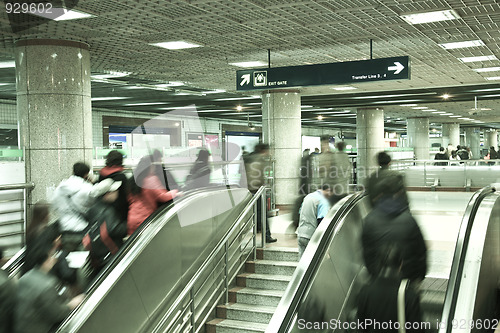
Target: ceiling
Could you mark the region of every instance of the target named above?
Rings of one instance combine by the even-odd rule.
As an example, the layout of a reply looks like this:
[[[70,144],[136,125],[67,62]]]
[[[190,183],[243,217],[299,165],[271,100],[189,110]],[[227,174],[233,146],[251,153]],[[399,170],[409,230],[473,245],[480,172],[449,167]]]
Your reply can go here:
[[[114,71],[131,73],[125,77],[92,81],[92,97],[127,97],[121,100],[93,102],[93,107],[164,113],[170,108],[195,104],[203,116],[259,121],[261,116],[259,92],[242,94],[236,92],[236,70],[241,69],[230,63],[245,61],[267,61],[269,48],[272,67],[293,66],[370,59],[370,40],[373,40],[372,58],[381,58],[409,55],[411,63],[411,79],[350,84],[355,90],[335,91],[335,86],[301,87],[303,125],[343,127],[355,127],[355,110],[359,107],[378,107],[385,111],[387,129],[404,130],[405,118],[429,116],[432,123],[459,122],[466,126],[500,127],[500,81],[486,78],[500,76],[500,71],[478,72],[474,69],[500,66],[500,60],[464,62],[458,58],[476,56],[494,56],[500,59],[500,0],[313,0],[301,1],[279,0],[79,0],[75,8],[95,16],[90,18],[66,21],[48,21],[14,34],[5,10],[0,12],[0,60],[13,60],[15,40],[27,38],[54,38],[84,41],[90,45],[92,70],[94,74]],[[411,25],[399,15],[454,9],[460,18],[446,21]],[[0,99],[15,99],[14,68],[0,69]],[[168,50],[149,44],[177,40],[193,42],[202,47],[179,50]],[[481,39],[483,46],[447,50],[437,44]],[[183,86],[159,88],[154,85],[173,81],[184,82]],[[438,111],[421,111],[405,104],[418,104]],[[465,120],[431,113],[445,112],[471,119]],[[447,101],[441,97],[445,92],[451,96]],[[139,103],[165,103],[144,105],[125,105]],[[244,106],[241,112],[235,111],[236,105]],[[351,110],[342,114],[326,113]],[[213,92],[217,88],[227,92]]]

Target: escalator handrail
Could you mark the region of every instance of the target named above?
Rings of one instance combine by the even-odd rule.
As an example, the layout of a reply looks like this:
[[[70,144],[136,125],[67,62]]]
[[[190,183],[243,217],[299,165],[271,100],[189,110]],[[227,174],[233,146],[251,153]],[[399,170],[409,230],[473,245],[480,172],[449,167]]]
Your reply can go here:
[[[163,208],[158,210],[144,222],[141,226],[130,238],[127,242],[114,257],[112,262],[110,262],[94,281],[88,290],[89,290],[82,303],[62,322],[57,331],[58,332],[64,329],[64,332],[74,332],[74,327],[80,328],[85,319],[92,313],[102,298],[107,292],[118,280],[122,276],[129,264],[134,261],[136,256],[143,251],[149,242],[160,230],[152,231],[148,226],[152,225],[161,217],[167,223],[181,209],[189,205],[191,201],[195,200],[195,194],[207,194],[207,188],[194,190],[189,192],[189,195],[183,196],[180,201],[173,202]],[[209,189],[229,189],[229,186],[217,186]],[[109,281],[105,281],[109,276],[113,278]],[[101,289],[100,295],[96,294]],[[147,237],[146,240],[141,238]],[[89,303],[92,299],[93,303]],[[102,285],[106,282],[105,286]]]
[[[460,230],[457,238],[456,245],[449,278],[448,286],[446,292],[441,321],[442,323],[446,323],[446,333],[452,332],[453,324],[452,320],[455,313],[462,275],[463,275],[464,266],[469,240],[475,217],[481,203],[487,195],[492,193],[496,190],[489,186],[487,186],[476,192],[474,194],[470,199],[462,219]]]
[[[330,211],[335,210],[332,214],[329,213],[321,222],[320,226],[317,230],[324,229],[323,233],[318,237],[316,232],[308,244],[308,248],[318,247],[311,258],[307,258],[304,255],[296,269],[294,275],[287,288],[266,330],[266,333],[283,333],[288,332],[289,327],[300,302],[310,283],[310,281],[317,269],[333,237],[342,226],[347,215],[362,199],[366,195],[365,192],[357,192],[346,197],[335,204]],[[286,296],[291,294],[291,298]]]

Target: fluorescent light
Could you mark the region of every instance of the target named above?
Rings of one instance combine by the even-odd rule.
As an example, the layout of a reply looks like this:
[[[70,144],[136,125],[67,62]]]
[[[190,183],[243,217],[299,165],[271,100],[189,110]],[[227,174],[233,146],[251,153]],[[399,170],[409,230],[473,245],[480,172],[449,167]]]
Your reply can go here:
[[[343,87],[335,87],[331,89],[339,91],[353,90],[357,89],[357,88],[349,86],[345,86]]]
[[[0,64],[0,68],[14,68],[15,66],[15,61],[1,61]]]
[[[470,120],[470,118],[464,118],[463,119],[462,117],[457,119],[461,120]]]
[[[438,111],[435,109],[424,109],[421,111],[427,112]]]
[[[500,67],[486,67],[488,68],[483,68],[473,69],[474,71],[479,72],[487,72],[500,71]]]
[[[126,104],[123,106],[138,106],[155,105],[159,105],[170,104],[167,102],[146,102],[144,103],[138,103]]]
[[[252,67],[258,67],[267,66],[267,63],[260,61],[248,61],[244,62],[240,62],[230,63],[230,65],[247,68]]]
[[[114,96],[116,97],[97,97],[91,98],[91,101],[102,101],[113,100],[117,100],[126,99],[130,97],[120,97]]]
[[[314,106],[310,105],[302,105],[301,108],[311,108]]]
[[[431,113],[435,114],[444,114],[447,112],[439,111],[435,111]]]
[[[185,41],[172,41],[170,42],[169,42],[150,43],[150,45],[156,46],[172,50],[184,49],[191,48],[201,47],[201,45],[196,44],[187,42]]]
[[[450,118],[458,118],[462,116],[455,115],[454,116],[450,116]]]
[[[53,19],[56,21],[79,19],[92,17],[95,16],[81,11],[75,10],[69,10],[62,8],[64,10],[64,14]],[[59,8],[54,8],[54,10],[58,9]]]
[[[404,20],[410,24],[419,24],[435,22],[442,21],[451,20],[461,18],[454,10],[441,10],[443,11],[438,11],[422,13],[411,14],[405,15],[400,15]]]
[[[421,106],[419,107],[413,107],[412,109],[420,110],[427,109],[429,108],[427,107]]]
[[[399,106],[413,107],[419,105],[417,104],[403,104]]]
[[[112,71],[106,74],[101,74],[91,75],[91,79],[104,79],[115,78],[124,77],[130,75],[130,73],[128,72],[116,72]]]
[[[462,62],[466,63],[471,62],[488,61],[493,60],[498,60],[496,56],[494,55],[490,55],[486,56],[481,56],[469,57],[459,58]]]
[[[453,113],[443,113],[442,116],[449,116],[453,115]]]
[[[324,117],[320,115],[316,118],[319,120],[322,120],[323,118]]]
[[[451,49],[466,48],[470,47],[483,46],[485,45],[483,41],[481,40],[474,40],[470,41],[456,42],[437,44],[445,49]]]
[[[498,91],[500,90],[500,88],[490,88],[486,89],[480,89],[472,90],[469,92],[483,92]]]
[[[336,111],[326,112],[322,112],[322,114],[343,114],[350,113],[350,110],[345,110],[341,111]]]
[[[251,96],[247,97],[242,97],[226,98],[216,99],[213,101],[229,101],[238,100],[255,99],[260,98],[260,96]]]
[[[170,82],[162,84],[156,84],[155,87],[163,88],[165,87],[169,87],[182,86],[185,84],[182,82],[174,81],[170,81]]]
[[[315,109],[310,109],[304,111],[310,112],[315,111],[326,111],[333,110],[333,108],[313,108]]]
[[[497,77],[486,77],[486,80],[500,80],[500,76],[495,76]]]
[[[222,93],[226,92],[226,90],[220,89],[214,89],[216,90],[202,91],[202,93],[207,94]]]
[[[247,106],[254,105],[262,105],[262,102],[254,102],[250,103],[246,103]]]

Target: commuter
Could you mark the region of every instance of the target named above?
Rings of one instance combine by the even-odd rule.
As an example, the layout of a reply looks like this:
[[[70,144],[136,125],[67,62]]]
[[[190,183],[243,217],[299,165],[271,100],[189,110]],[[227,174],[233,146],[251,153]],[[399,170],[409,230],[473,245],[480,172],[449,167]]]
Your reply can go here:
[[[21,273],[24,274],[35,267],[38,256],[37,249],[43,246],[50,246],[53,244],[57,244],[57,250],[60,250],[60,238],[61,234],[58,223],[48,224],[50,218],[49,211],[49,205],[44,202],[38,202],[34,205],[31,220],[27,227],[26,236],[26,246],[24,263],[21,269]],[[57,261],[49,273],[58,278],[62,282],[76,287],[77,278],[77,274],[75,269],[70,268],[66,258],[68,252],[64,250],[58,252]]]
[[[470,157],[468,150],[467,152],[467,147],[458,145],[460,146],[457,146],[457,153],[461,160],[468,160]]]
[[[445,149],[444,147],[440,147],[440,149],[439,153],[436,153],[435,158],[435,160],[448,160],[448,158],[446,154]],[[447,164],[447,162],[435,162],[434,165],[437,166],[446,166]]]
[[[391,161],[391,157],[385,152],[380,152],[377,156],[377,160],[379,165],[379,169],[370,175],[366,184],[366,191],[369,197],[371,204],[374,205],[376,198],[380,195],[379,191],[379,187],[376,185],[380,182],[383,182],[386,177],[394,177],[398,175],[403,177],[398,171],[390,170],[389,168]],[[403,195],[406,199],[408,201],[405,189]]]
[[[269,156],[269,144],[260,143],[255,146],[254,152],[249,155],[247,164],[245,166],[247,181],[247,185],[250,192],[254,194],[258,191],[261,186],[265,186],[266,183],[265,178],[267,159]],[[262,211],[261,204],[257,204],[257,228],[261,230],[262,228]],[[272,237],[271,235],[269,223],[266,223],[266,243],[272,243],[277,241],[277,239]]]
[[[157,149],[155,149],[152,156],[153,156],[154,172],[160,181],[162,185],[162,187],[168,191],[175,190],[179,190],[180,187],[171,173],[167,169],[162,161],[164,155]]]
[[[468,159],[473,159],[473,155],[470,147],[467,147],[465,148],[468,154]]]
[[[298,229],[299,221],[299,214],[301,205],[306,195],[310,192],[311,188],[312,166],[312,156],[310,153],[310,149],[305,149],[302,154],[300,172],[300,183],[298,195],[293,207],[292,218],[293,225]]]
[[[333,204],[345,196],[349,193],[349,185],[351,177],[352,167],[349,158],[348,154],[344,151],[345,147],[345,142],[341,141],[336,144],[337,151],[333,155],[333,164],[331,170],[332,174],[330,175],[332,182],[331,186],[332,194],[329,201]]]
[[[321,137],[321,154],[316,155],[318,162],[318,177],[315,185],[319,188],[326,184],[334,191],[334,187],[335,181],[333,178],[336,174],[336,170],[334,158],[334,154],[331,150],[329,141],[330,137],[327,135]]]
[[[159,203],[165,203],[172,200],[179,194],[177,190],[167,191],[157,175],[157,168],[153,163],[153,156],[149,155],[142,158],[139,162],[130,181],[129,210],[127,225],[128,235],[131,235],[158,207]]]
[[[68,302],[63,296],[60,296],[57,290],[58,280],[49,273],[57,262],[56,254],[57,242],[50,243],[42,242],[38,242],[34,251],[37,255],[35,262],[36,266],[20,278],[17,290],[16,303],[14,309],[14,333],[44,333],[51,332],[53,328],[66,318],[69,313],[82,301],[84,296],[80,294],[72,299]]]
[[[451,155],[449,159],[452,161],[459,161],[460,159],[460,157],[458,155],[456,150],[452,150]],[[460,164],[457,162],[450,162],[450,165],[454,165],[455,166]]]
[[[310,153],[313,155],[319,155],[320,153],[320,152],[319,148],[316,147],[314,151],[315,152]]]
[[[491,145],[489,153],[490,157],[490,159],[495,160],[493,159],[498,159],[498,154],[493,145],[492,147]]]
[[[183,187],[183,191],[200,188],[207,187],[210,183],[210,179],[211,171],[208,160],[210,155],[209,150],[202,148],[198,153],[197,159],[191,169],[186,179],[185,186]]]
[[[330,208],[329,198],[332,194],[331,188],[326,184],[324,184],[321,189],[309,194],[305,197],[300,210],[299,225],[297,231],[298,239],[299,259],[302,257],[303,253],[318,225],[328,212]]]
[[[426,256],[427,252],[426,245],[419,227],[410,212],[402,174],[392,173],[386,175],[375,184],[374,195],[374,206],[371,212],[365,217],[364,226],[362,233],[363,255],[366,266],[372,277],[377,277],[382,269],[384,254],[381,250],[393,244],[401,249],[403,262],[402,267],[402,277],[417,283],[424,279],[427,269]]]
[[[388,244],[388,246],[380,249],[382,260],[381,264],[382,268],[377,276],[366,285],[362,287],[358,296],[357,319],[362,322],[395,323],[399,322],[400,327],[405,327],[405,323],[410,328],[405,330],[407,332],[413,332],[422,331],[417,325],[422,322],[422,313],[420,307],[420,302],[419,295],[415,288],[407,285],[408,280],[401,278],[401,266],[403,262],[401,255],[401,251],[397,246]],[[398,332],[398,329],[382,329],[372,325],[368,325],[359,331],[368,333],[375,332]]]
[[[13,312],[15,304],[16,294],[16,285],[13,280],[9,278],[8,273],[0,269],[0,333],[9,333],[13,331]],[[3,251],[0,247],[0,263],[3,259]]]
[[[447,147],[446,152],[448,158],[450,157],[452,152],[454,149],[454,148],[450,142]]]
[[[81,243],[82,238],[88,226],[85,215],[95,201],[95,199],[104,193],[104,189],[112,183],[111,179],[99,183],[94,186],[91,181],[90,169],[88,165],[81,162],[73,164],[73,175],[67,179],[62,181],[56,189],[52,199],[52,205],[57,216],[62,235],[63,247],[69,251],[74,251]]]
[[[127,220],[120,214],[116,212],[114,203],[119,199],[120,193],[119,191],[122,186],[122,181],[115,181],[109,188],[105,194],[101,196],[89,211],[87,215],[90,226],[88,233],[84,237],[82,241],[85,249],[89,251],[90,264],[93,270],[91,278],[95,277],[110,260],[113,254],[114,256],[123,244],[123,239],[127,234]]]
[[[110,178],[114,181],[120,181],[122,185],[118,191],[118,198],[112,205],[119,216],[119,220],[126,221],[127,219],[129,206],[128,201],[128,197],[129,191],[127,187],[128,183],[128,179],[124,172],[123,161],[123,156],[120,152],[116,150],[111,150],[106,157],[106,164],[104,168],[102,168],[99,174],[99,182],[105,179]]]

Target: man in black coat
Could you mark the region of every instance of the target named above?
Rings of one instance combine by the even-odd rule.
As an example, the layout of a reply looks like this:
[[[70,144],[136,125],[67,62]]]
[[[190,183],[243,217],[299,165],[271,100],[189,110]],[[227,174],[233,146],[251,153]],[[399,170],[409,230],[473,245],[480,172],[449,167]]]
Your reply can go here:
[[[402,175],[395,173],[383,178],[374,186],[373,193],[377,193],[374,202],[373,210],[365,217],[362,236],[363,254],[365,264],[372,277],[378,276],[381,269],[383,256],[379,251],[388,244],[395,244],[401,249],[403,262],[401,271],[402,277],[417,282],[424,279],[427,271],[426,256],[427,252],[426,245],[419,227],[410,212]]]

